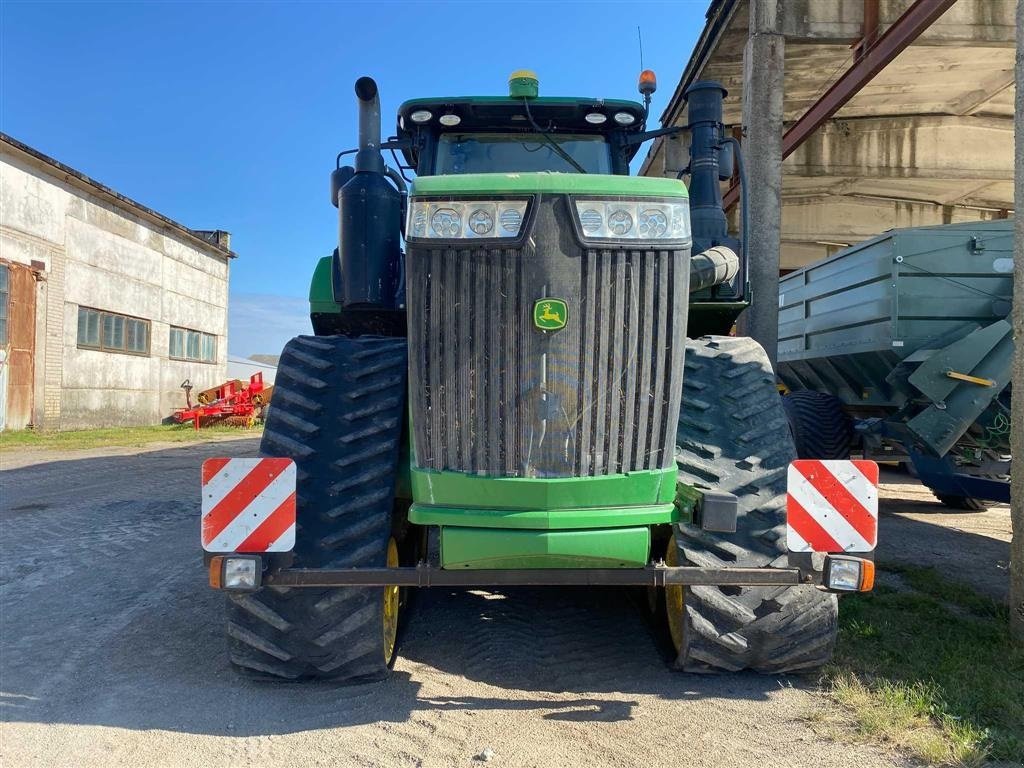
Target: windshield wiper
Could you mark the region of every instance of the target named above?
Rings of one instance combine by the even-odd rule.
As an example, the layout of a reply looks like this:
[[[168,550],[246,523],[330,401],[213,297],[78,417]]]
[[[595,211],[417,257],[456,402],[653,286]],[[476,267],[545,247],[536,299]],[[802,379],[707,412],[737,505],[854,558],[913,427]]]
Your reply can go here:
[[[527,117],[534,130],[541,135],[560,157],[575,168],[580,173],[586,174],[588,172],[573,158],[547,133],[540,128],[533,118],[529,108],[528,99],[524,98],[524,105]]]

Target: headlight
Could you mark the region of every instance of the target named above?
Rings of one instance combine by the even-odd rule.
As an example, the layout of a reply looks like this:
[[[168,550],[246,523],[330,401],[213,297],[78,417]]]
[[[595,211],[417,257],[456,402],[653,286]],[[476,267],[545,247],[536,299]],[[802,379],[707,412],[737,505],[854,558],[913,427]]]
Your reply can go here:
[[[583,239],[608,240],[690,240],[690,224],[688,202],[684,200],[647,200],[625,201],[603,200],[575,200],[575,207]]]
[[[522,200],[413,201],[409,206],[406,237],[441,239],[492,239],[517,237],[521,229],[528,201]]]
[[[639,221],[639,232],[642,237],[660,238],[664,236],[668,229],[668,216],[664,210],[659,208],[650,208],[641,211]]]
[[[436,237],[445,238],[453,238],[458,236],[462,226],[462,220],[459,212],[452,208],[439,208],[432,213],[430,220],[430,230]]]
[[[581,226],[585,233],[589,235],[594,235],[600,231],[604,226],[604,217],[602,212],[595,207],[589,207],[579,213]]]
[[[493,230],[494,224],[494,220],[493,211],[487,209],[490,207],[481,207],[474,210],[470,215],[468,221],[470,230],[479,236],[485,236]]]
[[[522,212],[516,208],[511,207],[507,207],[502,210],[499,216],[501,226],[503,231],[510,236],[517,235],[522,224],[523,216]]]
[[[212,557],[209,562],[209,583],[212,588],[243,592],[256,590],[261,586],[262,576],[262,561],[259,555],[243,555],[233,554]]]
[[[625,236],[632,230],[633,224],[633,219],[628,210],[621,208],[617,208],[610,213],[608,217],[608,229],[616,236]]]
[[[830,555],[826,562],[824,576],[824,586],[830,590],[844,592],[869,591],[873,588],[875,575],[875,565],[873,561],[855,557],[847,557],[836,555]]]

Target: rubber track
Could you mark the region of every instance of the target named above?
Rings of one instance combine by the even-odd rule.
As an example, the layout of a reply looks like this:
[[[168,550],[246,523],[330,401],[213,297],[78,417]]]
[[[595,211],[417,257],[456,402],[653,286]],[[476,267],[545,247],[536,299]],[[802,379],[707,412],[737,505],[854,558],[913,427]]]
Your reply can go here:
[[[386,563],[386,549],[391,530],[394,492],[406,389],[406,341],[402,339],[298,336],[287,344],[279,361],[274,397],[261,445],[262,455],[291,457],[297,462],[297,533],[295,567],[383,567]],[[321,678],[357,682],[385,677],[381,588],[308,589],[266,588],[256,593],[228,598],[227,631],[231,661],[239,671],[256,677]]]
[[[680,563],[701,566],[733,566],[762,567],[786,564],[785,531],[786,470],[795,453],[774,376],[764,350],[749,338],[707,337],[687,342],[683,403],[677,434],[677,459],[681,482],[735,493],[740,501],[736,534],[709,533],[691,524],[677,524],[676,536]],[[675,665],[692,672],[753,670],[765,673],[799,672],[818,668],[830,660],[837,634],[837,597],[810,587],[694,587],[686,590],[684,643]]]
[[[797,455],[800,459],[840,460],[849,458],[853,430],[851,420],[842,410],[842,403],[835,395],[809,390],[800,390],[785,396],[782,400],[795,444]]]

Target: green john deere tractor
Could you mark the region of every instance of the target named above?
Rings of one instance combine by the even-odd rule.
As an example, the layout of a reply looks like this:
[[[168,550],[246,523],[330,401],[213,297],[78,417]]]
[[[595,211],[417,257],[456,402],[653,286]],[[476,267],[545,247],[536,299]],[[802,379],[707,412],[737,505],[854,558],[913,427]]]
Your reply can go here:
[[[705,672],[748,669],[772,673],[815,669],[829,658],[837,635],[837,591],[869,588],[866,558],[786,551],[786,471],[795,454],[769,361],[755,341],[727,335],[751,296],[741,247],[728,236],[718,184],[740,160],[721,127],[722,87],[700,82],[689,89],[690,182],[629,176],[629,162],[645,140],[685,129],[646,130],[654,74],[641,75],[643,101],[540,97],[533,73],[516,72],[504,97],[417,98],[400,106],[396,135],[382,143],[377,84],[365,76],[354,84],[361,116],[354,165],[333,171],[330,195],[340,214],[339,248],[316,266],[310,293],[313,335],[294,338],[282,351],[262,455],[291,458],[297,467],[297,536],[290,552],[210,552],[211,584],[230,590],[227,625],[232,663],[245,674],[358,681],[385,677],[394,658],[405,587],[475,585],[647,585],[670,630],[680,669]],[[381,151],[391,151],[397,167],[386,167]]]

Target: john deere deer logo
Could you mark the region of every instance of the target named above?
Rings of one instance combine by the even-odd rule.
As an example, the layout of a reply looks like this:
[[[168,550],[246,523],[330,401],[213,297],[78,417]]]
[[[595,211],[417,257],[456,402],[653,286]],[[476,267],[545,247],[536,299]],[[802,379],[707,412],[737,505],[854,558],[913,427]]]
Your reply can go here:
[[[567,305],[564,300],[555,298],[544,298],[535,302],[533,316],[535,326],[540,330],[549,331],[555,331],[565,327],[568,318]]]

